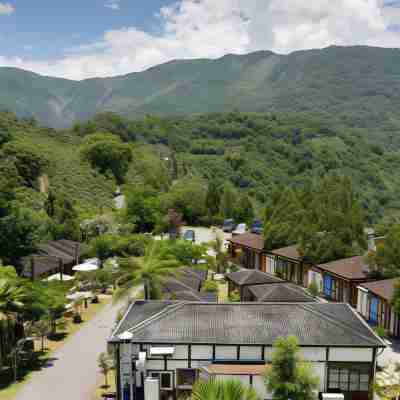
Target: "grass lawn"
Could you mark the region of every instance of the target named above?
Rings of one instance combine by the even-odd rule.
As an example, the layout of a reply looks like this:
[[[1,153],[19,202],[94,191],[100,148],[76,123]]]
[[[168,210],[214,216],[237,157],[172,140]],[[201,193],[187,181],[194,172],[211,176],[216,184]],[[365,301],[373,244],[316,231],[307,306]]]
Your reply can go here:
[[[60,347],[75,333],[89,321],[103,308],[111,301],[112,297],[110,296],[101,296],[98,304],[89,304],[87,309],[82,308],[81,314],[83,321],[81,324],[75,324],[72,322],[72,318],[68,318],[65,327],[53,338],[45,340],[45,351],[41,352],[41,340],[37,340],[35,343],[35,358],[31,365],[27,368],[21,367],[19,371],[19,379],[17,383],[12,383],[12,370],[5,370],[0,376],[0,400],[12,400],[15,398],[18,391],[32,376],[34,371],[40,370],[47,362],[51,361],[51,354]]]
[[[114,392],[116,391],[115,380],[115,370],[113,370],[109,372],[108,377],[108,384],[109,386],[107,387],[103,384],[105,383],[104,378],[103,376],[103,378],[100,385],[97,387],[92,399],[89,400],[101,400],[103,399],[102,394],[105,393]]]

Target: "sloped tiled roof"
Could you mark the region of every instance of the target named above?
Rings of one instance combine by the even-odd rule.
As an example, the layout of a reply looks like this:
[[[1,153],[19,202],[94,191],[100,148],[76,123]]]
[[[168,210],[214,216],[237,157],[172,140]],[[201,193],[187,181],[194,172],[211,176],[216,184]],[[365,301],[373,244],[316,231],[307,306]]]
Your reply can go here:
[[[315,302],[315,299],[304,291],[303,289],[293,284],[289,283],[275,283],[277,284],[272,284],[249,286],[248,289],[255,297],[256,301],[265,302]]]
[[[240,286],[246,285],[263,284],[276,283],[280,282],[284,282],[282,279],[258,270],[251,270],[243,269],[226,275],[226,278],[231,281]]]
[[[368,278],[368,268],[366,268],[366,263],[363,256],[357,256],[338,260],[323,264],[317,265],[317,267],[324,271],[329,272],[349,280],[362,280]]]
[[[395,278],[393,279],[388,279],[374,282],[364,283],[360,286],[367,289],[376,295],[388,301],[391,301],[394,295],[395,285],[400,282],[400,278]]]
[[[293,246],[288,246],[283,248],[272,250],[271,253],[275,255],[300,261],[303,259],[299,253],[297,245],[291,245]]]
[[[253,249],[259,251],[263,251],[264,247],[264,239],[262,235],[259,235],[250,233],[246,233],[244,234],[236,235],[231,238],[227,239],[227,241],[239,246],[241,246]]]
[[[117,335],[127,329],[132,335],[132,342],[177,344],[182,343],[248,345],[272,345],[277,338],[292,335],[297,336],[301,346],[386,347],[381,340],[356,313],[349,305],[340,303],[237,303],[225,304],[182,302],[175,303],[167,302],[164,307],[158,301],[153,314],[149,312],[148,306],[141,301],[139,307],[132,306],[124,317],[121,326],[110,340],[118,340]]]

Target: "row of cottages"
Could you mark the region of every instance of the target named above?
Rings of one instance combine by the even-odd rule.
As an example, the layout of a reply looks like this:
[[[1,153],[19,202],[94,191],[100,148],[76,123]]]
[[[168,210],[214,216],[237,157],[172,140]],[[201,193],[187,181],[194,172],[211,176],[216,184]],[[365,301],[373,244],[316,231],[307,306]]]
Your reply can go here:
[[[238,379],[256,390],[261,399],[272,399],[272,395],[264,387],[263,372],[270,367],[273,351],[273,343],[280,337],[297,336],[303,357],[310,362],[314,372],[319,378],[319,393],[343,393],[345,400],[367,400],[375,375],[377,358],[385,346],[382,341],[349,305],[337,303],[233,303],[227,304],[161,301],[135,301],[129,308],[109,339],[109,344],[115,349],[117,400],[150,400],[187,398],[191,393],[193,386],[198,379]]]
[[[356,256],[354,257],[346,258],[315,266],[309,271],[309,282],[314,281],[325,298],[332,301],[349,303],[356,309],[358,300],[358,285],[375,280],[368,277],[369,270],[366,264],[363,256]]]
[[[396,336],[400,336],[400,322],[398,314],[394,310],[392,306],[392,300],[396,286],[400,281],[397,277],[397,279],[388,279],[380,281],[365,283],[361,284],[358,288],[358,295],[357,310],[370,324],[384,328],[390,335]]]
[[[234,264],[238,264],[243,267],[249,269],[261,270],[272,275],[278,276],[287,281],[306,287],[308,287],[308,273],[310,266],[304,263],[295,245],[282,248],[267,252],[264,248],[264,239],[262,235],[247,233],[240,235],[234,236],[228,240],[231,260]]]
[[[228,295],[231,296],[233,292],[239,293],[241,302],[251,301],[262,302],[288,302],[292,303],[303,302],[312,302],[317,300],[306,292],[305,289],[294,284],[283,280],[279,278],[261,271],[255,270],[250,270],[242,269],[242,270],[230,273],[225,276],[228,283]]]
[[[304,263],[296,245],[270,251],[263,250],[263,239],[261,235],[246,234],[229,238],[230,246],[231,256],[240,262],[243,267],[250,269],[257,269],[267,273],[281,278],[287,281],[307,288],[314,281],[317,285],[321,294],[326,298],[332,301],[350,303],[353,307],[357,307],[358,287],[360,284],[374,280],[368,277],[368,269],[362,256],[352,257],[323,264],[314,266]],[[256,259],[260,260],[253,263],[247,261]]]
[[[39,245],[36,253],[22,259],[22,268],[21,275],[32,280],[43,279],[55,273],[65,273],[70,275],[73,273],[72,268],[79,263],[81,246],[79,242],[63,239],[55,241],[50,241]]]

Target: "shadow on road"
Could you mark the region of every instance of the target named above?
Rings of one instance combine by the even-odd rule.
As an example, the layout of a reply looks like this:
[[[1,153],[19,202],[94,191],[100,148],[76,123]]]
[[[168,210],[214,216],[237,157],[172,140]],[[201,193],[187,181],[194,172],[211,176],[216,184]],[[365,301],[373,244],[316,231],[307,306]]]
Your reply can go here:
[[[22,382],[26,379],[28,375],[34,371],[39,371],[46,368],[51,368],[58,359],[50,356],[46,356],[45,352],[40,351],[33,354],[30,360],[24,361],[18,366],[17,376],[18,376],[17,382]],[[8,366],[4,368],[0,373],[0,390],[8,388],[10,385],[14,384],[14,372],[12,368]]]

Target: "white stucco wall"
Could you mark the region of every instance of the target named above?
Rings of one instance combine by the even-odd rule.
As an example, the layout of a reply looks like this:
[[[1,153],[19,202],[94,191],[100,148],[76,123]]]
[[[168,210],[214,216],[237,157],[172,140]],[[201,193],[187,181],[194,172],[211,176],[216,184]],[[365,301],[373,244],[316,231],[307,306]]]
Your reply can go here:
[[[262,352],[262,348],[259,346],[241,346],[240,349],[240,360],[261,360]]]
[[[191,355],[192,359],[197,359],[201,360],[206,359],[212,359],[213,353],[213,348],[210,344],[210,346],[198,345],[192,345],[191,348]]]
[[[236,346],[216,346],[215,355],[216,359],[227,360],[236,360],[237,358],[237,350]]]
[[[350,362],[354,361],[355,362],[372,362],[373,357],[373,353],[372,349],[354,348],[331,348],[329,355],[329,361]]]

